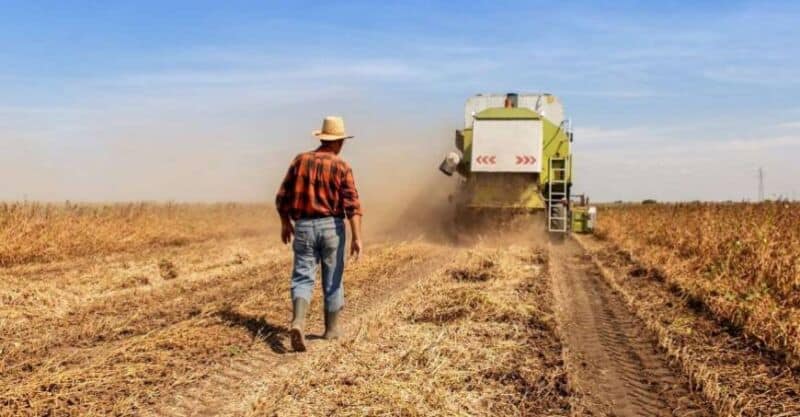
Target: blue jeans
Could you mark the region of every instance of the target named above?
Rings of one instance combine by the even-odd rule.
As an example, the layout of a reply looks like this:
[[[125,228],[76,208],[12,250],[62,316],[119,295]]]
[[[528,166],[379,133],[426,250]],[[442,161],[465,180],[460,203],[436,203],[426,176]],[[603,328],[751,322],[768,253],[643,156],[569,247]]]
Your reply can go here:
[[[310,302],[312,295],[317,268],[317,264],[321,263],[325,310],[329,312],[339,311],[344,306],[344,295],[342,282],[344,265],[345,245],[346,240],[344,220],[340,218],[327,217],[316,219],[303,219],[295,221],[295,233],[293,245],[294,257],[294,263],[291,281],[291,299],[302,298]]]

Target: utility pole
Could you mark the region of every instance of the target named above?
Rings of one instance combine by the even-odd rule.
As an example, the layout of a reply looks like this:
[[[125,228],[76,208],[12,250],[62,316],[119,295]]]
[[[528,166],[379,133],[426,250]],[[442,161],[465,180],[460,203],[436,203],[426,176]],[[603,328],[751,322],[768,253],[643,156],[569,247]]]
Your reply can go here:
[[[759,203],[764,201],[764,175],[763,168],[759,167],[758,172],[758,199]]]

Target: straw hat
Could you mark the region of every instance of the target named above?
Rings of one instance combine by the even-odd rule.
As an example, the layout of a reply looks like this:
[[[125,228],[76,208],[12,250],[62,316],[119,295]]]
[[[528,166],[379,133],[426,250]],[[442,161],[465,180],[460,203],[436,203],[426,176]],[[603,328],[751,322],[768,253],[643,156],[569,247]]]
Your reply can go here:
[[[328,116],[323,119],[322,129],[313,131],[312,134],[323,141],[333,141],[352,138],[354,136],[348,136],[345,132],[343,119],[341,117],[333,116]]]

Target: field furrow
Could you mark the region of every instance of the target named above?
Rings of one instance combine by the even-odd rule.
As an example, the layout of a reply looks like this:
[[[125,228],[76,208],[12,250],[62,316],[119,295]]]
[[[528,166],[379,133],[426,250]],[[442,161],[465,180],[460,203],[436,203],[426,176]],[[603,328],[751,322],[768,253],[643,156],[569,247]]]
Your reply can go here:
[[[5,415],[36,415],[51,413],[68,415],[101,414],[127,414],[151,407],[171,395],[172,390],[193,384],[207,376],[212,368],[251,350],[285,352],[284,341],[274,333],[283,331],[289,312],[289,261],[285,258],[222,275],[214,274],[203,279],[181,280],[141,293],[128,293],[95,301],[64,317],[54,318],[43,317],[32,325],[15,331],[14,337],[27,342],[5,354],[1,385],[9,388],[0,395]],[[390,248],[374,247],[376,259],[353,265],[349,282],[353,289],[348,295],[354,302],[378,285],[389,286],[387,280],[418,258],[431,258],[424,250],[396,245]],[[251,325],[254,321],[264,324],[260,327],[273,330],[266,344]]]
[[[581,243],[588,248],[606,280],[625,297],[626,301],[657,337],[661,346],[669,356],[678,362],[709,402],[713,404],[720,416],[800,415],[800,372],[788,365],[782,357],[760,348],[745,334],[729,327],[720,327],[713,313],[691,299],[681,295],[661,277],[647,271],[620,252],[595,239],[581,239]]]

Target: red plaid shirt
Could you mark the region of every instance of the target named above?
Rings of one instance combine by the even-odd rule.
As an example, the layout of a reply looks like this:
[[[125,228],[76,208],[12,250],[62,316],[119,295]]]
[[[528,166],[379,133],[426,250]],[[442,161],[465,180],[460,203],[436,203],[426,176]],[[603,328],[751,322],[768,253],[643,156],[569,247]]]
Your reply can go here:
[[[276,197],[276,204],[278,212],[282,215],[294,219],[326,217],[330,216],[344,218],[362,214],[359,198],[351,168],[345,161],[334,154],[329,152],[312,151],[297,155],[291,164]]]

